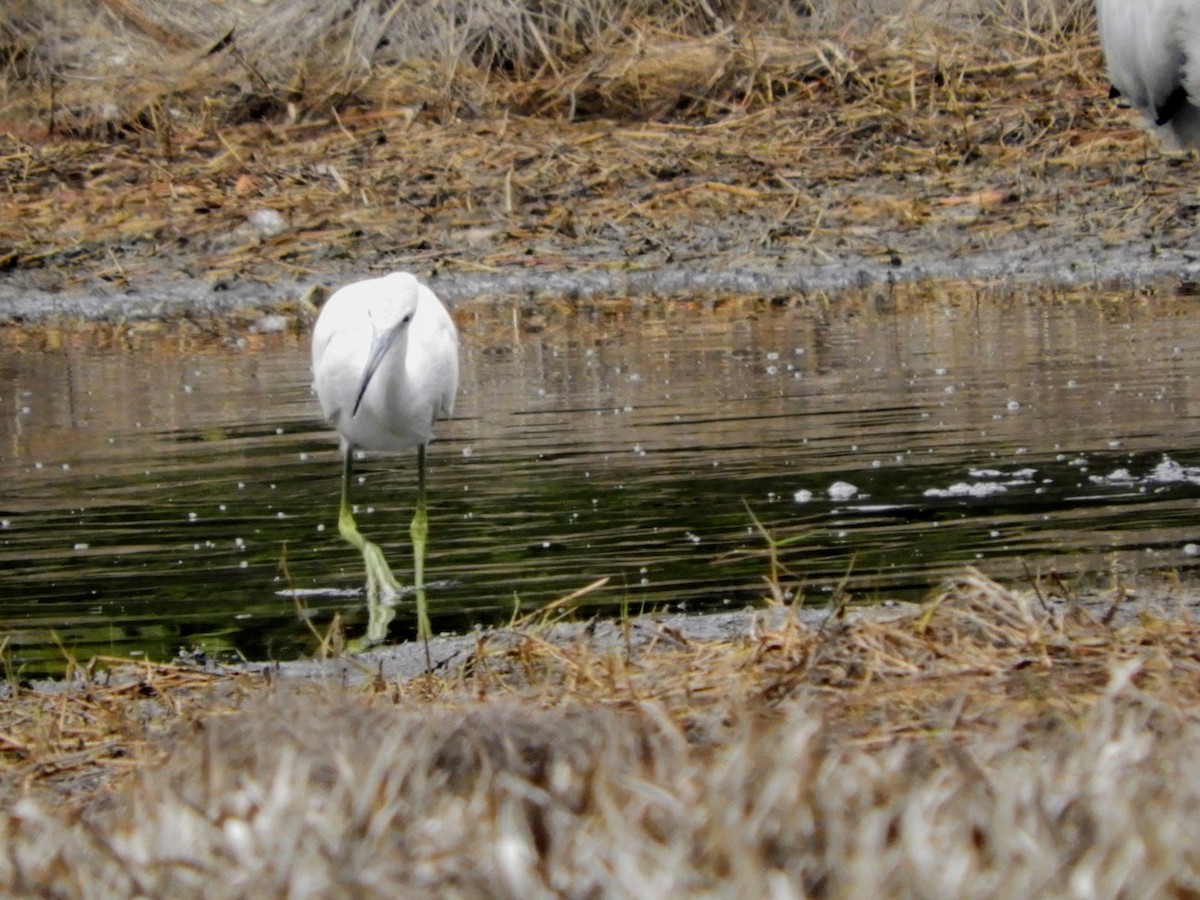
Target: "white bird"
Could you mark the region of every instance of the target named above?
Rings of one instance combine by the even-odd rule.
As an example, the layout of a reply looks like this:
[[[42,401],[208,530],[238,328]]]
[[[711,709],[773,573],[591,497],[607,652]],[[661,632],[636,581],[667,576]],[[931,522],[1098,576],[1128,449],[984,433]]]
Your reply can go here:
[[[1200,3],[1195,0],[1096,0],[1099,30],[1114,96],[1122,96],[1141,112],[1156,134],[1173,148],[1200,147]]]
[[[399,452],[416,448],[418,457],[418,482],[416,508],[411,527],[419,636],[425,643],[428,666],[430,629],[424,590],[424,555],[428,530],[425,494],[426,446],[432,438],[435,420],[452,414],[458,382],[458,336],[452,318],[436,295],[409,273],[401,272],[348,284],[331,295],[322,307],[312,337],[312,365],[315,390],[324,414],[339,431],[344,462],[338,527],[341,536],[361,551],[366,569],[368,604],[371,616],[368,639],[381,642],[401,589],[378,546],[362,537],[354,520],[350,498],[352,461],[356,449]]]

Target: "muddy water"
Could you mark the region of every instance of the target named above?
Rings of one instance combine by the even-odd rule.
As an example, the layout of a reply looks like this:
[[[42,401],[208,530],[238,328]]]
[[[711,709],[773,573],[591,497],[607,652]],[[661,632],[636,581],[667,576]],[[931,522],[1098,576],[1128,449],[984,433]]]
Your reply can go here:
[[[769,563],[751,512],[778,542],[786,588],[820,604],[841,584],[858,600],[919,596],[946,574],[971,563],[1000,578],[1022,578],[1025,570],[1075,574],[1192,567],[1200,557],[1200,319],[1185,301],[909,291],[832,301],[606,302],[586,307],[459,303],[463,377],[458,409],[431,449],[429,578],[435,630],[460,630],[532,610],[607,576],[607,585],[579,599],[585,614],[661,608],[711,609],[760,602]],[[306,338],[302,333],[256,334],[237,326],[216,335],[183,323],[144,333],[113,327],[0,335],[0,626],[10,663],[32,674],[99,654],[145,654],[161,660],[193,646],[265,660],[306,653],[335,614],[352,637],[362,632],[361,561],[336,535],[339,460],[310,392]],[[409,576],[407,530],[414,484],[413,459],[372,456],[358,464],[359,527],[383,546],[402,581]],[[403,607],[391,628],[395,640],[412,636],[413,619]]]

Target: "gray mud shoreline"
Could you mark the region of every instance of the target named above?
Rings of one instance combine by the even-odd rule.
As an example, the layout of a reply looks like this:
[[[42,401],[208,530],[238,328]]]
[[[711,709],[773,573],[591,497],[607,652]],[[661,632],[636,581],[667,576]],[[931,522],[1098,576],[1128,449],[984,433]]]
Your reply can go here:
[[[910,616],[921,607],[914,603],[887,601],[878,605],[846,607],[839,611],[828,606],[786,607],[775,606],[720,613],[635,616],[625,622],[608,619],[561,623],[536,633],[537,638],[563,648],[582,641],[594,653],[681,647],[693,642],[729,641],[779,629],[790,619],[818,632],[837,627],[843,618],[877,617],[885,620]],[[1041,595],[1017,585],[1035,617],[1051,620],[1080,613],[1118,629],[1150,616],[1168,621],[1194,618],[1200,611],[1200,584],[1188,582],[1165,583],[1134,577],[1129,586],[1113,590],[1087,589],[1069,599]],[[424,647],[420,642],[408,641],[338,658],[299,660],[237,667],[238,671],[263,672],[286,679],[322,680],[357,686],[376,678],[388,682],[411,679],[425,673]],[[458,635],[437,636],[429,643],[436,674],[451,675],[463,668],[482,645],[493,651],[513,648],[528,635],[508,629],[499,628]]]
[[[623,620],[606,619],[560,622],[544,627],[478,629],[464,634],[441,634],[430,641],[430,651],[436,676],[452,678],[465,670],[479,654],[505,654],[530,639],[562,648],[583,645],[591,655],[678,649],[697,643],[734,641],[780,630],[790,620],[819,634],[839,628],[843,622],[865,617],[886,620],[909,618],[922,607],[917,603],[886,601],[877,605],[834,608],[828,605],[747,608],[728,612],[696,614],[646,614]],[[1078,614],[1116,630],[1153,618],[1167,622],[1194,620],[1200,613],[1200,583],[1190,580],[1161,579],[1135,575],[1122,585],[1109,588],[1089,587],[1067,597],[1016,585],[1015,592],[1023,597],[1033,618],[1053,623],[1061,631],[1061,619]],[[424,645],[413,640],[322,658],[225,664],[212,660],[180,660],[181,665],[193,664],[212,674],[259,675],[270,681],[315,682],[342,687],[360,687],[373,682],[388,683],[413,679],[426,673]],[[53,693],[70,689],[78,682],[49,679],[33,684],[38,691]]]
[[[882,286],[928,282],[972,282],[1013,289],[1026,285],[1063,288],[1116,283],[1139,285],[1170,279],[1185,282],[1200,278],[1200,255],[1183,248],[1162,248],[1143,238],[1118,247],[1104,247],[1097,241],[1037,242],[1032,234],[1023,246],[969,256],[938,256],[898,250],[895,263],[867,259],[816,266],[775,258],[746,258],[731,254],[693,263],[622,270],[540,271],[535,268],[495,273],[419,273],[449,302],[497,295],[599,301],[610,298],[711,296],[744,294],[781,295],[859,291]],[[262,313],[289,309],[313,283],[343,283],[384,268],[377,265],[367,272],[331,272],[328,278],[268,282],[247,278],[214,285],[200,280],[159,279],[124,292],[97,287],[87,290],[53,292],[0,278],[0,323],[38,323],[56,320],[125,321],[221,315],[250,310]]]

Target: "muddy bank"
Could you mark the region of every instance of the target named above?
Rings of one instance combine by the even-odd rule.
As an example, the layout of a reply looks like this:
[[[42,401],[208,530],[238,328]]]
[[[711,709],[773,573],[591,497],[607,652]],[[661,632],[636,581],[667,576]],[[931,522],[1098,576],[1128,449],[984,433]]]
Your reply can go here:
[[[883,262],[871,260],[814,266],[795,260],[728,256],[685,265],[667,263],[643,269],[570,271],[523,268],[513,272],[458,274],[424,273],[429,284],[448,300],[495,296],[596,301],[608,298],[681,297],[743,295],[803,297],[810,294],[833,294],[929,281],[978,282],[988,287],[1018,289],[1023,285],[1074,287],[1116,282],[1140,286],[1160,281],[1185,291],[1200,275],[1200,259],[1184,249],[1164,249],[1145,239],[1133,239],[1119,248],[1063,237],[1056,248],[1030,233],[1028,245],[970,257],[906,256],[905,261]],[[314,284],[336,285],[383,269],[369,266],[365,271],[333,270],[302,280],[285,279],[269,282],[246,279],[212,285],[204,281],[150,280],[136,290],[114,291],[101,288],[70,292],[52,292],[22,284],[20,279],[0,281],[0,323],[31,323],[64,319],[115,321],[170,318],[182,315],[216,316],[296,312],[298,299]]]
[[[0,170],[6,201],[0,208],[0,321],[16,322],[75,316],[100,320],[286,309],[313,282],[335,283],[399,268],[415,271],[450,299],[496,293],[544,298],[760,293],[802,297],[899,282],[953,279],[995,284],[1078,285],[1112,280],[1190,282],[1200,264],[1194,255],[1196,159],[1165,151],[1143,132],[1135,113],[1109,100],[1098,48],[1083,42],[1068,49],[975,62],[963,48],[862,48],[852,83],[827,78],[756,111],[649,121],[559,120],[449,108],[362,108],[323,120],[258,122],[218,127],[182,122],[167,146],[134,131],[107,140],[0,134]]]
[[[441,634],[429,642],[435,677],[449,679],[472,677],[481,659],[519,656],[521,647],[530,643],[568,653],[585,648],[587,656],[630,655],[642,656],[764,640],[763,636],[798,627],[817,636],[834,633],[853,623],[910,624],[924,614],[934,614],[947,595],[945,585],[931,592],[929,604],[889,601],[863,606],[770,606],[707,614],[643,614],[626,619],[548,620],[542,625],[479,628],[463,634]],[[1200,617],[1200,581],[1173,573],[1136,573],[1121,581],[1097,576],[1068,583],[1052,575],[1035,588],[1016,586],[1003,590],[1041,628],[1060,632],[1067,622],[1087,622],[1104,629],[1128,629],[1146,621],[1189,623]],[[374,683],[406,682],[427,674],[424,645],[414,640],[358,651],[346,650],[332,656],[274,662],[258,661],[235,664],[198,655],[177,658],[170,666],[211,676],[264,678],[265,682],[298,681],[360,688]],[[79,673],[66,680],[39,680],[30,686],[40,692],[54,694],[80,686]],[[105,684],[136,683],[141,676],[136,665],[114,680],[105,676]],[[966,567],[962,578],[1002,590]],[[412,615],[411,604],[401,604],[397,615]]]
[[[436,636],[429,648],[437,676],[460,677],[481,656],[514,654],[522,643],[531,638],[557,648],[586,647],[588,654],[648,653],[676,650],[703,643],[716,645],[753,640],[796,624],[817,634],[842,628],[846,622],[910,622],[921,615],[922,605],[887,600],[877,605],[839,608],[826,605],[789,608],[776,606],[713,614],[641,615],[624,621],[608,619],[561,623],[534,630],[481,629],[469,634]],[[1063,618],[1080,617],[1108,628],[1125,628],[1145,619],[1192,622],[1200,611],[1200,582],[1144,574],[1121,584],[1069,588],[1064,582],[1049,582],[1035,590],[1015,588],[1011,596],[1021,598],[1033,619],[1049,623],[1048,628],[1061,629]],[[426,673],[424,646],[414,640],[329,659],[313,659],[234,667],[233,671],[286,679],[300,679],[360,686],[374,681],[406,681]],[[934,607],[944,599],[943,589],[931,593]]]

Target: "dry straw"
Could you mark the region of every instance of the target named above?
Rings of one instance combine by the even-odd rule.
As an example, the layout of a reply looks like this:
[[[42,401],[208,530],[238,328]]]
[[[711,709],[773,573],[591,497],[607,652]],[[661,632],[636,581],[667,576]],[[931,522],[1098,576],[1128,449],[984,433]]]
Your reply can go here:
[[[893,616],[834,614],[813,626],[788,617],[727,642],[689,642],[672,635],[621,650],[593,645],[586,631],[564,646],[525,630],[483,643],[461,672],[404,683],[370,682],[356,688],[196,673],[179,667],[117,666],[107,687],[95,681],[57,696],[18,690],[5,709],[7,809],[1,816],[0,888],[65,896],[394,896],[405,891],[457,896],[609,895],[796,896],[1154,896],[1188,894],[1200,878],[1194,808],[1200,796],[1196,626],[1149,615],[1115,628],[1073,603],[1007,590],[970,571],[949,584],[923,609]],[[122,724],[97,710],[128,709]]]
[[[855,0],[778,3],[761,0],[673,0],[659,4],[631,0],[424,0],[380,3],[357,0],[184,0],[178,3],[155,0],[19,0],[0,12],[0,35],[7,62],[4,82],[11,107],[53,117],[57,127],[79,131],[102,126],[114,129],[204,111],[226,122],[338,108],[358,100],[407,94],[441,102],[502,103],[531,111],[612,116],[667,112],[682,105],[709,112],[795,93],[830,75],[842,84],[855,78],[854,44],[931,43],[953,30],[977,36],[987,29],[1004,38],[985,55],[1002,57],[1031,50],[1063,50],[1088,23],[1091,4],[1075,0],[1030,5],[1009,0]]]
[[[141,289],[154,278],[221,287],[236,279],[296,283],[404,266],[424,274],[612,270],[745,263],[799,267],[1002,253],[1030,242],[1074,248],[1082,234],[1104,242],[1149,229],[1167,232],[1181,215],[1167,190],[1147,194],[1145,184],[1186,184],[1189,175],[1156,158],[1147,166],[1132,116],[1108,100],[1088,2],[1026,4],[996,0],[805,4],[713,2],[649,4],[571,0],[555,3],[180,2],[95,3],[25,1],[0,10],[0,185],[0,269],[32,287],[96,292]]]

